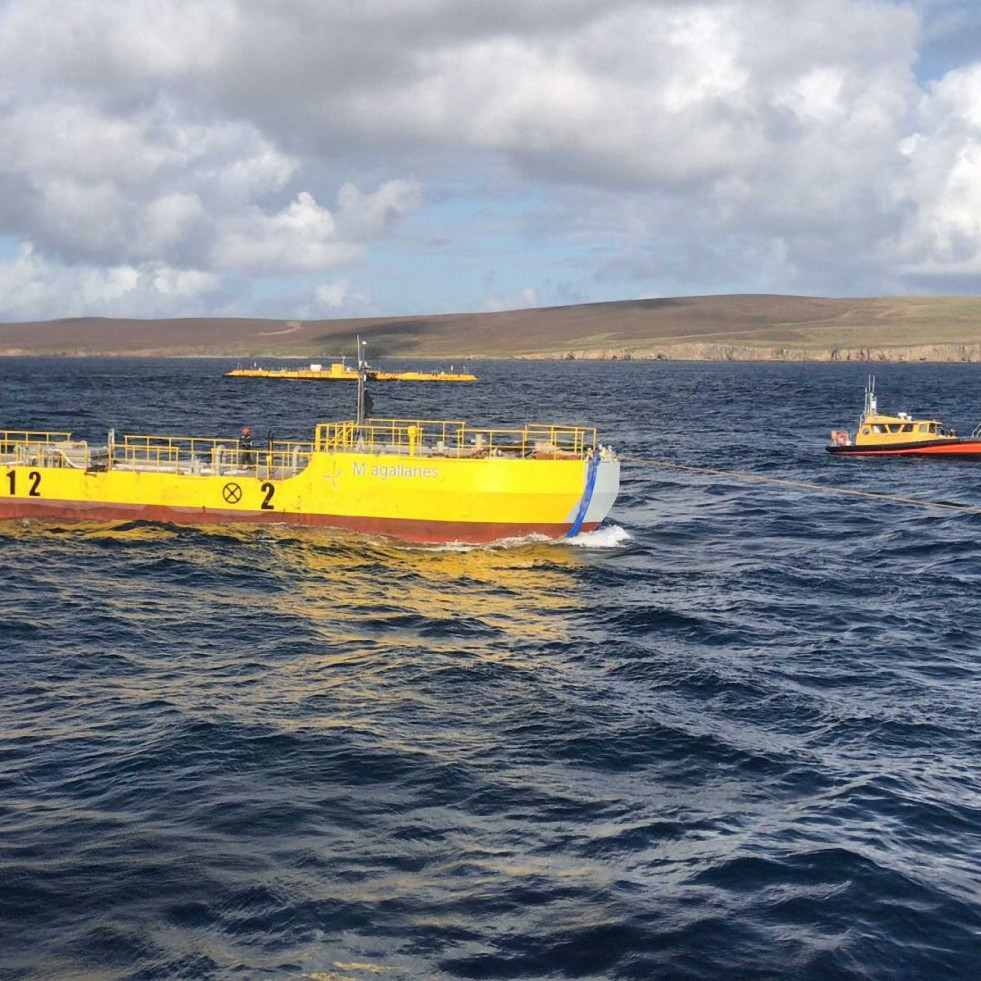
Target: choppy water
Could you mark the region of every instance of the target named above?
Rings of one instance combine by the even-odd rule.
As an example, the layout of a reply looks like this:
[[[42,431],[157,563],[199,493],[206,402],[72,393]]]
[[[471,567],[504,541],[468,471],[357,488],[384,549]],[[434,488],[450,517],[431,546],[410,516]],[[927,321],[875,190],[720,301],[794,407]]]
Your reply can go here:
[[[672,471],[641,462],[624,466],[623,493],[606,528],[573,544],[461,549],[404,548],[342,534],[161,526],[75,527],[0,525],[0,979],[452,978],[977,978],[981,961],[980,517]],[[594,421],[623,454],[978,505],[980,467],[968,463],[834,460],[822,450],[828,428],[855,424],[867,369],[859,365],[488,363],[477,386],[375,386],[378,415],[466,418],[475,423]],[[116,431],[231,436],[245,422],[263,436],[307,438],[317,420],[350,416],[350,387],[221,379],[223,362],[2,360],[3,427],[68,429],[95,440]],[[981,376],[976,366],[892,366],[878,369],[882,407],[934,411],[963,431],[981,419]]]

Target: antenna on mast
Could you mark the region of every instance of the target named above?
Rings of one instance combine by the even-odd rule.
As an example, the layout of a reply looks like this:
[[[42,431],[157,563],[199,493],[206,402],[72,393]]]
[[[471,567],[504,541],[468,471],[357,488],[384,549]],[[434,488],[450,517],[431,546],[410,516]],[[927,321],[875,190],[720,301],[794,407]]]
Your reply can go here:
[[[877,413],[877,399],[875,393],[875,375],[870,375],[867,382],[863,412],[859,422],[860,427],[866,418]]]
[[[356,424],[360,427],[365,422],[366,396],[367,365],[364,356],[364,349],[366,342],[361,342],[360,335],[356,335],[356,355],[358,376],[357,381],[357,407]]]

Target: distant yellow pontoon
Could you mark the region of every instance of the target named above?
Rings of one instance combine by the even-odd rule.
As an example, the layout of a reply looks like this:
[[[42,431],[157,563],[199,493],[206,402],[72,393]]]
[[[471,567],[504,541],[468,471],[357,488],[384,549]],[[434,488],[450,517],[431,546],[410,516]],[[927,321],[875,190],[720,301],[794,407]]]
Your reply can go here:
[[[358,369],[343,362],[334,363],[327,368],[320,364],[310,364],[308,368],[265,368],[255,365],[250,368],[237,367],[226,373],[226,377],[284,379],[306,381],[357,381],[359,376]],[[366,381],[462,382],[478,381],[477,375],[467,372],[442,371],[436,372],[406,371],[398,372],[390,372],[366,368]]]

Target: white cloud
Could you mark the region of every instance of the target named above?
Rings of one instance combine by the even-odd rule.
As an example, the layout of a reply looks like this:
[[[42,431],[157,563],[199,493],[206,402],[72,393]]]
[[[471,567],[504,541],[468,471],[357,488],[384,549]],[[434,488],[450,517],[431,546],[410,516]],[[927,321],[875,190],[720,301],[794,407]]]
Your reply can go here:
[[[978,56],[963,45],[973,8],[960,0],[646,0],[548,0],[475,4],[470,0],[367,0],[357,3],[160,0],[16,1],[0,7],[0,235],[16,236],[54,268],[194,270],[221,278],[300,276],[356,266],[365,293],[398,305],[397,276],[369,284],[377,254],[431,282],[432,309],[462,305],[437,292],[467,278],[467,309],[485,305],[479,267],[502,263],[501,282],[524,283],[540,303],[548,290],[524,271],[550,249],[549,282],[610,285],[619,274],[625,296],[667,292],[682,280],[700,292],[752,283],[754,289],[844,292],[911,288],[920,276],[946,276],[953,290],[981,271],[978,184],[981,102]],[[924,43],[934,64],[960,57],[927,84],[915,75]],[[309,280],[285,292],[331,309],[332,286],[316,300]],[[490,215],[509,228],[507,242],[488,232]],[[527,304],[516,287],[508,302]]]
[[[100,267],[92,266],[67,266],[47,260],[25,245],[16,258],[0,264],[0,317],[7,320],[27,320],[89,315],[150,317],[200,314],[200,304],[219,291],[219,280],[214,274],[190,270],[176,270],[157,263]]]
[[[921,102],[917,132],[902,143],[908,167],[904,180],[897,180],[897,196],[902,195],[908,214],[901,233],[891,244],[893,251],[891,257],[906,274],[932,277],[981,276],[981,104],[981,63],[949,74],[931,86]]]
[[[353,183],[345,183],[339,190],[337,219],[346,236],[355,241],[365,241],[378,238],[392,231],[397,224],[419,208],[422,202],[422,189],[417,182],[399,179],[387,182],[372,193],[362,193]]]
[[[293,203],[277,214],[267,215],[255,208],[228,221],[217,236],[212,252],[213,263],[217,268],[262,273],[278,273],[329,269],[355,261],[361,254],[360,247],[337,240],[335,222],[329,210],[319,206],[309,192],[301,192]]]
[[[0,202],[0,220],[6,211],[9,222],[39,249],[87,260],[114,262],[148,259],[194,264],[213,225],[282,189],[297,168],[296,162],[270,144],[250,124],[225,122],[209,126],[188,122],[167,102],[158,102],[125,118],[73,99],[64,103],[48,101],[0,115],[0,177],[20,181],[23,193]]]
[[[325,284],[317,288],[315,292],[317,300],[329,309],[337,309],[343,306],[349,288],[347,281],[339,281],[328,284]]]
[[[239,4],[232,0],[125,0],[74,0],[70,5],[58,0],[23,0],[7,4],[0,13],[0,60],[6,73],[45,85],[52,78],[92,85],[95,80],[112,81],[156,80],[181,76],[191,80],[220,66],[226,47],[234,38],[240,15]]]
[[[369,316],[374,312],[371,297],[366,293],[352,287],[349,280],[343,279],[317,286],[314,293],[318,309],[313,309],[307,314],[311,317],[321,316],[324,308],[335,316]]]
[[[508,295],[500,295],[493,287],[487,290],[483,298],[482,309],[487,312],[498,312],[506,310],[534,308],[539,302],[537,291],[531,287],[523,287]]]

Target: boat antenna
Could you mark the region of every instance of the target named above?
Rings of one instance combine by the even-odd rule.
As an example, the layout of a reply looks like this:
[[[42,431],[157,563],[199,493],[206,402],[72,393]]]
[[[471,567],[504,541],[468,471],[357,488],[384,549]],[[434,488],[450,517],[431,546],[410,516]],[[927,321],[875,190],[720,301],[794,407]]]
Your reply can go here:
[[[875,376],[871,374],[868,378],[865,394],[865,398],[862,416],[859,423],[860,426],[868,416],[873,415],[877,413],[877,399],[875,393]]]
[[[367,368],[364,356],[364,347],[366,347],[366,342],[361,342],[360,335],[356,335],[356,339],[357,351],[356,349],[358,378],[357,379],[357,408],[356,423],[358,427],[362,426],[365,420],[365,386],[367,378]]]

